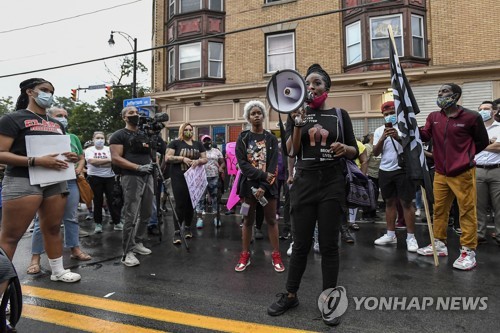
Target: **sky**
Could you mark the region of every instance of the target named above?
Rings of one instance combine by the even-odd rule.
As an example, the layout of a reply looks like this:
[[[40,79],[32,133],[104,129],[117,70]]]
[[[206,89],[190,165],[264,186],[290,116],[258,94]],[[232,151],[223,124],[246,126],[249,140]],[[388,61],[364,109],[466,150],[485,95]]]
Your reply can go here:
[[[0,8],[0,98],[11,96],[15,102],[19,94],[19,82],[32,77],[41,77],[51,82],[55,87],[55,96],[70,97],[71,89],[93,85],[110,84],[116,79],[106,71],[106,66],[114,73],[118,75],[122,57],[81,65],[3,78],[1,76],[100,58],[130,52],[132,48],[125,38],[115,34],[115,47],[109,47],[108,42],[111,31],[122,31],[137,39],[139,50],[151,48],[152,42],[152,0],[101,0],[69,1],[57,0],[45,1],[24,0],[20,1],[2,1]],[[151,63],[151,52],[138,53],[138,60],[149,69],[145,75],[138,72],[137,82],[142,86],[150,87]],[[96,90],[79,91],[80,100],[91,103],[105,95],[104,89]],[[123,84],[131,83],[132,77],[122,80]],[[44,25],[13,31],[9,31],[39,24]],[[66,18],[60,22],[48,23]],[[95,13],[84,15],[91,12]]]

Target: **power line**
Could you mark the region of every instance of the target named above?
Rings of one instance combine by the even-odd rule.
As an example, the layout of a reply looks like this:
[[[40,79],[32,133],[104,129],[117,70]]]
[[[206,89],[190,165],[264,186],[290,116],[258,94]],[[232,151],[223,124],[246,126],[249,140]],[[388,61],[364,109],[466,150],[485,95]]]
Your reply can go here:
[[[106,11],[120,7],[143,1],[144,0],[137,0],[131,2],[114,6],[90,12],[84,13],[69,17],[55,20],[37,24],[8,30],[0,31],[0,34],[10,33],[11,32],[29,29],[32,28],[51,24],[60,22],[77,18],[101,12]]]
[[[137,53],[141,53],[165,48],[177,45],[182,45],[203,40],[208,38],[221,37],[257,29],[260,29],[278,24],[282,24],[297,21],[334,14],[350,10],[372,6],[395,1],[396,0],[384,0],[374,3],[370,3],[351,7],[314,14],[288,19],[282,21],[264,24],[256,26],[234,30],[234,31],[220,33],[203,36],[185,40],[179,41],[141,50],[137,50]],[[56,66],[40,69],[4,75],[0,75],[0,79],[10,77],[28,74],[74,66],[110,59],[134,54],[134,52],[129,52],[116,55],[78,62],[69,64]]]

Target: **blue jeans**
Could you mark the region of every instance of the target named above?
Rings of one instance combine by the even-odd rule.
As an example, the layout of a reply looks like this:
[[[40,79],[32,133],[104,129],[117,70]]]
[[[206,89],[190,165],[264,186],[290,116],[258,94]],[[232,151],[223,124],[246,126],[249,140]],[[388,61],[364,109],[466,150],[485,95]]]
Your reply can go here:
[[[217,212],[217,208],[218,202],[217,203],[218,185],[218,176],[214,176],[216,177],[207,177],[207,181],[208,183],[207,187],[207,191],[211,199],[212,206],[212,210],[213,212]],[[201,213],[204,209],[204,199],[206,199],[202,197],[199,201],[196,207],[196,209],[197,213]]]
[[[63,218],[64,230],[64,246],[67,248],[73,248],[79,246],[79,227],[77,215],[77,209],[80,198],[80,196],[76,180],[68,180],[67,182],[69,193],[65,207]],[[40,254],[45,253],[42,235],[40,228],[38,216],[35,217],[34,229],[32,239],[32,254]]]

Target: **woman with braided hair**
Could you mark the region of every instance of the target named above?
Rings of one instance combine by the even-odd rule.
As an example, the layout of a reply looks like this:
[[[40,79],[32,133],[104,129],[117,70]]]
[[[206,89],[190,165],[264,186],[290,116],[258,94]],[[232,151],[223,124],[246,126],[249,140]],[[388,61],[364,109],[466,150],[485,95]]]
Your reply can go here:
[[[336,287],[339,268],[339,233],[342,222],[346,220],[346,201],[344,169],[345,165],[344,158],[354,159],[359,155],[350,117],[346,111],[331,106],[327,100],[331,84],[330,76],[319,65],[315,64],[309,67],[305,80],[309,95],[306,108],[289,116],[287,123],[287,148],[291,156],[297,158],[295,166],[296,171],[290,191],[290,214],[294,232],[294,242],[289,267],[285,293],[278,294],[279,299],[268,308],[268,315],[279,316],[299,304],[297,294],[303,274],[306,268],[308,254],[311,248],[316,222],[319,230],[319,246],[322,257],[323,292]],[[326,325],[338,325],[341,319],[322,316]]]
[[[20,85],[21,93],[16,104],[16,111],[5,115],[0,120],[0,162],[7,165],[2,191],[3,210],[2,215],[2,227],[0,233],[0,246],[12,261],[19,241],[37,212],[39,216],[44,243],[52,272],[51,281],[75,282],[81,279],[80,275],[63,268],[62,243],[60,228],[68,193],[66,181],[46,186],[30,185],[28,166],[37,166],[57,170],[68,169],[68,162],[78,162],[78,155],[73,152],[62,153],[67,160],[56,159],[58,154],[54,154],[38,157],[27,156],[26,137],[33,135],[61,135],[65,134],[63,125],[55,119],[48,116],[46,112],[53,102],[54,86],[48,81],[38,78],[24,80]]]

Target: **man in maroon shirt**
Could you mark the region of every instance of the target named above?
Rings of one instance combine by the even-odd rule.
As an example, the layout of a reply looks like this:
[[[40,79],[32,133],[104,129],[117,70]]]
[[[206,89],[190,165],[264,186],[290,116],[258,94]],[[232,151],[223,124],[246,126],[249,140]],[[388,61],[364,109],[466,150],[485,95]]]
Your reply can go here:
[[[458,84],[448,83],[442,86],[438,92],[437,103],[441,110],[430,113],[427,118],[425,126],[420,130],[422,141],[433,140],[433,152],[435,165],[434,194],[435,201],[434,210],[434,228],[435,246],[439,256],[448,256],[448,251],[446,246],[448,217],[451,204],[456,196],[460,213],[460,224],[462,231],[460,239],[461,248],[460,255],[453,265],[455,269],[468,270],[472,269],[476,266],[475,251],[477,244],[476,184],[476,170],[474,158],[476,154],[483,150],[489,143],[488,135],[481,117],[477,112],[466,109],[457,104],[462,92]],[[421,255],[433,256],[432,245],[426,247],[418,249],[417,253]]]

